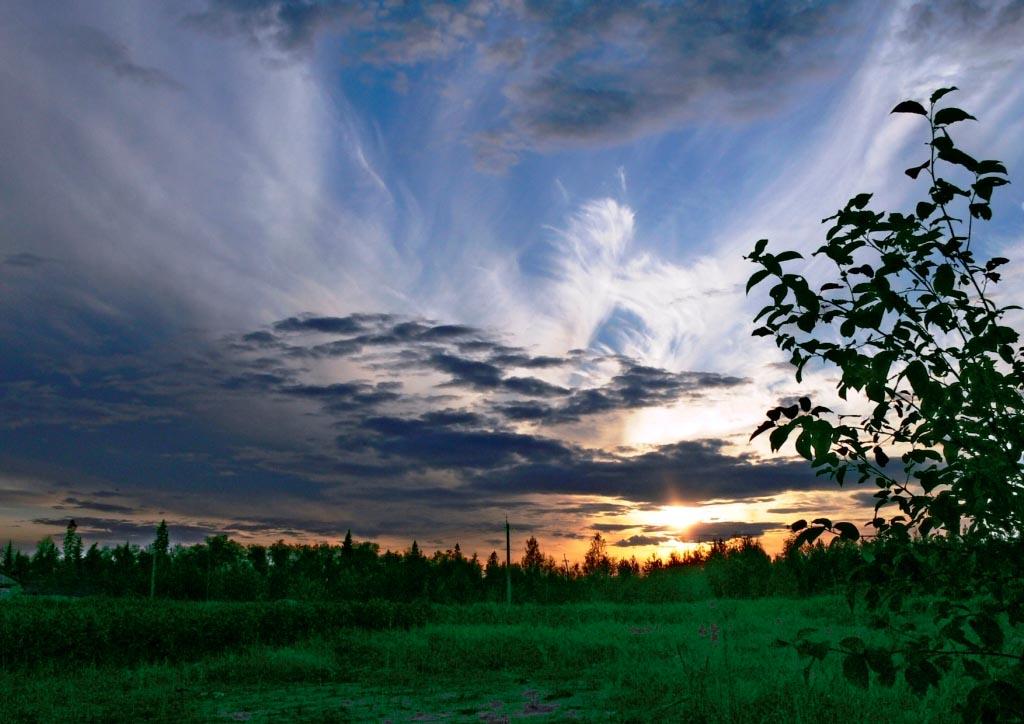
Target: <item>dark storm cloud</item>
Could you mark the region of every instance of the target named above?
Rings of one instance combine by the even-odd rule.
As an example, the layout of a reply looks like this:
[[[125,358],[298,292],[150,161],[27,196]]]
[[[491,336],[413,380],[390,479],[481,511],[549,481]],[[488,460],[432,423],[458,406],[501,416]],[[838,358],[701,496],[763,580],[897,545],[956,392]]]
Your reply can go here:
[[[502,370],[493,364],[458,357],[447,354],[436,354],[430,358],[430,364],[440,371],[452,376],[454,383],[485,389],[492,389],[498,387],[502,380]]]
[[[658,545],[668,540],[666,537],[660,536],[634,535],[628,538],[617,541],[612,545],[619,547],[638,547],[643,546]]]
[[[80,509],[97,511],[102,513],[125,514],[130,514],[136,511],[133,507],[91,500],[84,500],[73,497],[65,497],[62,502],[66,505]]]
[[[746,384],[749,380],[715,373],[693,372],[675,373],[627,362],[628,366],[622,373],[613,377],[610,383],[602,388],[575,391],[565,405],[550,412],[554,421],[574,421],[583,416],[618,410],[624,410],[669,404],[677,401],[685,394],[697,393],[706,389],[731,387]]]
[[[608,384],[598,388],[567,390],[551,390],[550,394],[537,396],[558,396],[569,393],[563,402],[548,405],[523,401],[495,404],[494,411],[512,421],[534,421],[552,423],[575,422],[586,416],[604,414],[618,411],[672,404],[687,395],[696,395],[705,390],[738,386],[749,383],[747,379],[713,373],[697,372],[672,373],[664,370],[638,365],[627,360],[620,360],[626,367],[623,373],[614,376]]]
[[[291,317],[277,322],[273,326],[276,331],[283,332],[313,332],[343,334],[358,334],[366,329],[362,320],[353,315],[344,317],[307,317],[303,318]]]
[[[362,427],[375,434],[367,438],[356,439],[386,457],[394,456],[424,467],[433,468],[488,471],[524,460],[555,464],[571,461],[572,453],[568,447],[556,440],[506,431],[482,429],[463,429],[446,422],[440,422],[426,418],[409,419],[390,417],[380,417],[367,419]],[[343,435],[339,440],[339,445],[344,448],[356,447],[352,438]]]
[[[692,524],[685,533],[677,538],[683,542],[706,542],[712,539],[720,539],[725,540],[747,536],[756,537],[762,536],[766,531],[782,529],[781,524],[765,522],[744,522],[717,521]]]
[[[554,397],[566,395],[569,390],[532,377],[503,377],[503,370],[495,364],[463,358],[448,354],[435,354],[430,359],[430,364],[436,369],[453,377],[449,384],[464,386],[480,390],[503,390],[528,397]],[[533,359],[523,356],[506,355],[490,359],[498,363],[503,359],[512,358],[512,363],[508,366],[519,367],[519,358]]]
[[[640,527],[639,525],[633,524],[600,523],[596,523],[589,526],[594,530],[605,532],[620,532],[622,531]]]
[[[229,387],[277,387],[280,393],[302,394],[301,388],[283,389],[288,360],[344,357],[367,363],[369,368],[384,375],[406,374],[417,370],[438,372],[449,377],[440,387],[458,387],[497,395],[489,401],[491,412],[509,422],[533,422],[555,424],[579,421],[583,417],[667,404],[713,389],[747,384],[747,379],[707,372],[673,372],[642,365],[626,357],[605,358],[574,350],[563,356],[537,355],[499,343],[482,330],[463,325],[404,319],[391,315],[360,314],[341,317],[304,316],[287,318],[270,325],[275,333],[260,329],[240,336],[229,344],[237,350],[263,352],[262,363],[268,367],[276,354],[283,371],[246,371],[224,381]],[[617,363],[622,370],[601,387],[571,389],[534,376],[516,374],[517,370],[559,370],[608,359]],[[369,406],[398,398],[390,394],[365,392],[347,408],[356,411],[361,402]],[[309,397],[345,394],[345,387],[335,386],[306,391]],[[316,341],[325,334],[337,337],[329,342]],[[276,335],[289,336],[286,342]]]
[[[331,411],[368,411],[384,403],[401,399],[401,395],[395,392],[392,386],[386,383],[374,385],[367,383],[357,382],[353,383],[336,383],[325,385],[298,385],[284,386],[277,388],[281,394],[316,400],[324,404],[324,409]]]
[[[534,357],[521,353],[506,352],[496,355],[488,359],[489,363],[505,368],[521,368],[534,369],[557,368],[567,364],[568,360],[561,358],[549,356],[540,356]]]
[[[713,440],[681,442],[662,446],[651,452],[630,456],[602,456],[574,450],[570,458],[561,460],[556,464],[543,461],[528,461],[476,477],[472,484],[483,492],[549,493],[622,496],[634,502],[658,504],[693,503],[712,498],[730,497],[743,498],[796,489],[812,489],[826,486],[827,482],[816,478],[803,462],[757,462],[747,454],[734,455],[723,452],[725,442]]]
[[[458,53],[470,54],[484,71],[500,74],[500,96],[505,106],[498,125],[478,131],[472,141],[480,167],[498,170],[514,162],[522,151],[586,143],[617,143],[683,122],[766,113],[777,107],[797,83],[836,65],[843,45],[862,30],[852,18],[865,4],[796,0],[751,4],[724,4],[695,0],[670,4],[644,1],[578,3],[571,1],[508,3],[479,0],[471,2],[381,4],[322,1],[267,0],[253,3],[212,0],[205,11],[189,17],[195,27],[244,35],[257,44],[292,56],[309,51],[321,33],[332,32],[344,38],[343,51],[352,63],[398,70],[431,62],[446,62]]]

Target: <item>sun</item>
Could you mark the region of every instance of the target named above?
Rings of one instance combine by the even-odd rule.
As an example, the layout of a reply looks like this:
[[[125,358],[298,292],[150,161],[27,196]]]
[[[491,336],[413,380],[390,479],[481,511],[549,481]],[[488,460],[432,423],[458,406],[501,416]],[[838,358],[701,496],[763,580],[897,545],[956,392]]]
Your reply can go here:
[[[682,505],[667,505],[653,511],[643,511],[641,515],[644,526],[661,526],[672,532],[683,532],[693,525],[701,521],[706,511],[698,507]]]

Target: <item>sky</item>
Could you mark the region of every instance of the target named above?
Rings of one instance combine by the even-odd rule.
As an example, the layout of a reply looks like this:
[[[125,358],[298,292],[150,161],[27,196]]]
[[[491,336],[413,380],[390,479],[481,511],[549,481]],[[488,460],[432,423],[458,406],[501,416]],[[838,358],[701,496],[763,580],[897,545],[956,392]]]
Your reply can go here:
[[[371,2],[319,0],[184,0],[180,2],[4,3],[0,8],[0,496],[0,536],[26,548],[75,519],[86,542],[148,544],[157,521],[167,519],[173,542],[190,543],[222,531],[243,542],[338,541],[346,531],[390,549],[460,547],[485,555],[501,545],[506,514],[518,539],[534,534],[550,555],[579,557],[596,531],[616,557],[663,555],[716,535],[755,534],[776,551],[792,519],[824,514],[866,521],[872,492],[820,479],[789,448],[772,455],[765,440],[747,441],[768,407],[804,394],[834,405],[835,372],[813,369],[800,386],[772,341],[749,336],[764,297],[743,292],[753,267],[741,257],[763,236],[776,248],[812,252],[823,240],[822,220],[862,190],[873,192],[879,208],[903,208],[925,191],[901,173],[921,157],[921,118],[888,115],[895,103],[956,84],[955,102],[978,117],[957,139],[970,153],[1006,162],[1013,180],[1024,159],[1024,1],[816,2]],[[982,252],[1024,259],[1024,191],[1012,184],[996,201],[978,246]],[[1024,276],[1010,265],[1001,294],[1020,301]]]

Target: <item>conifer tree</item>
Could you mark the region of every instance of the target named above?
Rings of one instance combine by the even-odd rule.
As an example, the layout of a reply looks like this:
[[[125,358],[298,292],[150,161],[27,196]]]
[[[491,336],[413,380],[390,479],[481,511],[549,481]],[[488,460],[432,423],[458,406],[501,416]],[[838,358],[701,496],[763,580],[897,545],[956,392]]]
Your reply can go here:
[[[543,566],[544,558],[540,548],[539,543],[535,537],[531,536],[526,542],[525,547],[525,552],[522,561],[522,565],[524,569],[532,571],[537,571]]]
[[[0,561],[0,567],[5,573],[9,575],[13,573],[15,557],[15,553],[13,548],[13,544],[10,539],[4,549],[2,561]]]
[[[77,523],[72,519],[68,523],[63,541],[63,560],[65,569],[70,573],[74,573],[77,569],[82,555],[82,539],[77,533]]]
[[[156,597],[158,567],[162,567],[164,562],[168,559],[169,543],[169,537],[167,525],[165,520],[161,520],[161,522],[157,528],[153,548],[150,588],[150,598]]]

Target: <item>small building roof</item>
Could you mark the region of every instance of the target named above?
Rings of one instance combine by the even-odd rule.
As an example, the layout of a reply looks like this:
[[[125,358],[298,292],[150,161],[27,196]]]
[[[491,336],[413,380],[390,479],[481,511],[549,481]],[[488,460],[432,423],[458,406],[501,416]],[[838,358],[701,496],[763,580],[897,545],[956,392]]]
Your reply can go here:
[[[19,586],[18,582],[11,578],[1,573],[0,574],[0,588],[7,588],[12,587]]]

